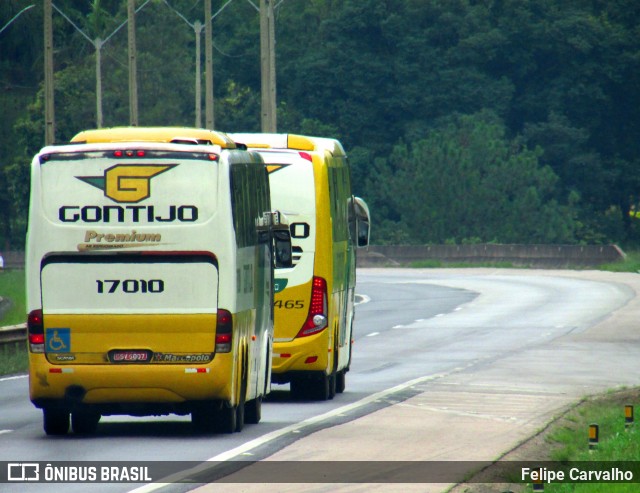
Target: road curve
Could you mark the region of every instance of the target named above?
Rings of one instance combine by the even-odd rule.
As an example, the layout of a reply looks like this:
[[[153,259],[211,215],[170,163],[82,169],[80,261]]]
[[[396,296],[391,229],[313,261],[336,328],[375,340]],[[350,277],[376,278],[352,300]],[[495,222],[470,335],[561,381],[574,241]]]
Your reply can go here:
[[[640,333],[636,328],[640,275],[592,272],[485,269],[362,269],[358,271],[358,301],[353,359],[345,392],[326,402],[293,402],[285,388],[277,385],[263,408],[263,421],[236,434],[223,436],[199,436],[191,433],[188,418],[152,418],[108,417],[102,420],[95,436],[44,437],[40,414],[28,400],[25,376],[0,378],[0,460],[34,461],[186,460],[190,461],[263,460],[216,484],[97,484],[65,484],[64,491],[152,492],[226,492],[445,491],[457,481],[450,474],[436,485],[430,477],[421,484],[385,484],[397,470],[370,470],[355,478],[351,470],[345,471],[351,485],[309,480],[309,473],[335,473],[345,461],[362,461],[379,469],[382,461],[492,461],[541,428],[554,415],[583,396],[623,385],[638,385]],[[59,484],[2,484],[7,491],[59,491]],[[264,461],[277,464],[270,477],[251,476]]]
[[[429,333],[431,348],[421,348],[425,359],[441,363],[432,365],[415,363],[425,374],[409,383],[416,395],[352,421],[318,431],[270,455],[269,461],[493,461],[539,430],[554,416],[584,396],[624,386],[640,385],[640,330],[637,321],[640,310],[640,275],[632,273],[611,273],[596,271],[569,271],[486,269],[429,269],[425,270],[363,269],[359,274],[358,291],[369,297],[371,312],[382,300],[377,298],[385,294],[375,287],[387,285],[390,298],[399,286],[430,284],[476,292],[478,296],[450,312],[390,327],[376,327],[374,332],[401,332],[392,336],[419,340],[422,333]],[[289,492],[450,491],[456,482],[409,484],[370,483],[334,484],[305,484],[303,475],[298,483],[286,482],[269,484],[268,491]],[[212,483],[194,489],[199,493],[265,491],[265,484],[244,482],[240,484]],[[372,330],[361,325],[372,318],[365,307],[358,311],[358,332]],[[387,350],[388,363],[397,363],[403,356]],[[240,472],[237,481],[249,481],[251,467]],[[292,476],[302,468],[290,463]],[[381,313],[373,318],[389,322]],[[408,350],[407,358],[417,358]]]

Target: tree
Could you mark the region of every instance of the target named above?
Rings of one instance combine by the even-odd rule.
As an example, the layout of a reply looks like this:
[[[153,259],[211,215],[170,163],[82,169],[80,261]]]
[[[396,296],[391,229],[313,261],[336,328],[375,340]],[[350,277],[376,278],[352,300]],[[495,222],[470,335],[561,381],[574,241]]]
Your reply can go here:
[[[353,164],[353,188],[370,203],[376,222],[374,241],[405,241],[416,235],[405,223],[409,213],[387,188],[404,173],[398,162],[415,162],[423,154],[433,162],[459,162],[458,176],[438,176],[439,169],[415,170],[420,180],[438,178],[443,189],[432,192],[449,206],[443,209],[434,198],[430,228],[443,226],[437,237],[459,241],[481,235],[486,239],[522,237],[528,219],[537,218],[554,229],[540,236],[553,241],[605,242],[610,241],[640,242],[640,221],[628,213],[640,210],[640,31],[640,2],[629,0],[576,0],[500,0],[485,2],[470,0],[288,0],[276,9],[278,116],[280,131],[317,134],[341,139]],[[137,26],[140,123],[144,125],[191,125],[194,121],[194,32],[173,14],[163,0],[154,0],[137,13]],[[456,146],[451,128],[464,128],[458,115],[473,115],[486,110],[498,118],[483,124],[499,125],[501,133],[484,135],[512,151],[502,162],[529,170],[535,160],[538,171],[528,178],[535,188],[528,190],[514,182],[520,201],[541,205],[507,233],[500,222],[465,216],[456,233],[446,233],[447,221],[436,216],[454,211],[455,187],[482,186],[484,177],[475,177],[477,163],[464,147]],[[41,89],[42,81],[42,9],[37,5],[19,19],[21,29],[10,28],[2,34],[0,57],[0,107],[3,113],[0,168],[27,162],[43,141]],[[214,20],[214,81],[218,128],[228,131],[258,131],[260,110],[259,16],[251,2],[230,2]],[[54,21],[57,138],[61,142],[95,123],[94,47],[56,11]],[[123,28],[103,48],[103,123],[108,126],[129,124],[127,38]],[[126,19],[126,4],[120,0],[58,0],[55,5],[91,36],[104,37]],[[190,21],[203,20],[201,0],[167,0]],[[27,0],[0,1],[0,25],[31,3]],[[565,209],[574,222],[568,226],[551,221],[552,211]],[[498,206],[477,193],[463,200],[483,200],[487,210]],[[424,140],[437,145],[441,155],[418,144]],[[514,197],[508,210],[522,207]],[[393,146],[404,141],[404,154]]]
[[[558,178],[549,167],[539,165],[540,150],[530,150],[523,146],[519,139],[507,140],[505,127],[493,114],[485,113],[454,118],[451,122],[429,132],[424,138],[409,145],[402,143],[395,147],[387,165],[394,171],[388,182],[379,183],[379,187],[388,189],[387,199],[399,216],[397,227],[416,243],[433,243],[473,241],[511,243],[575,243],[575,196],[565,199],[564,206],[560,203],[558,193]]]

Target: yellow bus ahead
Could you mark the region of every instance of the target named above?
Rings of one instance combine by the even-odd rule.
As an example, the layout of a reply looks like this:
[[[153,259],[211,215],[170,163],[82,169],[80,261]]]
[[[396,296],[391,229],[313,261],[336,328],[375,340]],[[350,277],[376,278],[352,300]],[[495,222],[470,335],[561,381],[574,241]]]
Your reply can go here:
[[[286,214],[290,222],[293,253],[293,267],[277,271],[275,303],[275,331],[272,382],[280,384],[290,383],[291,394],[299,398],[329,399],[344,391],[351,360],[355,286],[355,247],[369,245],[369,210],[364,201],[352,195],[348,159],[338,140],[289,134],[246,134],[228,133],[233,140],[259,152],[266,163],[269,173],[273,205]]]
[[[198,132],[201,138],[171,139],[165,136],[181,137],[180,130],[133,128],[82,132],[73,144],[45,147],[33,158],[26,261],[30,399],[43,413],[45,433],[55,435],[67,434],[70,424],[75,433],[93,433],[102,415],[190,414],[195,429],[231,433],[260,420],[262,399],[270,390],[273,335],[273,274],[275,250],[284,252],[277,261],[286,263],[289,229],[271,209],[269,183],[264,163],[258,154],[237,148],[227,136],[204,130]]]

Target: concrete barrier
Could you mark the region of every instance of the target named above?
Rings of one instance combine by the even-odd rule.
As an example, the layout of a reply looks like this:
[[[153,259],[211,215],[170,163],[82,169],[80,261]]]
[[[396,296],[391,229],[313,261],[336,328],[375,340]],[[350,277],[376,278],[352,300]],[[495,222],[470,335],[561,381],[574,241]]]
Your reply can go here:
[[[508,263],[517,267],[550,268],[595,267],[603,264],[619,261],[625,258],[624,252],[616,245],[530,245],[479,244],[475,245],[406,245],[394,246],[386,245],[370,246],[367,251],[358,250],[358,267],[408,265],[415,262],[437,261],[443,265],[455,263],[480,263],[495,262]]]

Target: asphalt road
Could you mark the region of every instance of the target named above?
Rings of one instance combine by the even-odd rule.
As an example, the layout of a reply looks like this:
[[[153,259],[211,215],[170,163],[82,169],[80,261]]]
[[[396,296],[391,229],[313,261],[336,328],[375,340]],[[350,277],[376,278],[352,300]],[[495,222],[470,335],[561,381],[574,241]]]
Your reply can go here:
[[[362,302],[357,308],[353,361],[345,393],[328,402],[292,402],[285,386],[275,386],[270,401],[264,404],[262,423],[248,427],[240,434],[204,437],[192,434],[188,418],[172,417],[148,418],[108,417],[101,421],[96,436],[51,438],[43,435],[40,412],[28,402],[26,377],[0,380],[0,456],[3,461],[190,461],[257,460],[298,461],[491,460],[534,432],[555,413],[583,395],[618,386],[638,384],[640,335],[629,332],[636,303],[637,275],[582,272],[468,269],[443,270],[362,269],[358,273],[358,290]],[[247,483],[148,485],[116,484],[64,484],[64,491],[188,491],[265,491],[265,485],[251,482],[251,466],[236,474],[236,480]],[[290,466],[301,474],[299,483],[280,482],[278,477],[269,478],[267,491],[405,491],[413,485],[329,484],[303,485],[305,468]],[[60,484],[3,484],[2,491],[59,491]],[[449,484],[430,485],[431,491],[443,491]],[[414,491],[426,491],[424,484],[417,484]],[[207,483],[205,475],[195,480]]]

